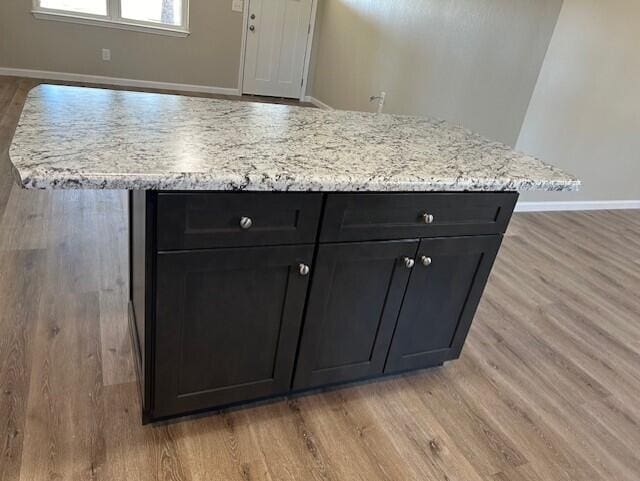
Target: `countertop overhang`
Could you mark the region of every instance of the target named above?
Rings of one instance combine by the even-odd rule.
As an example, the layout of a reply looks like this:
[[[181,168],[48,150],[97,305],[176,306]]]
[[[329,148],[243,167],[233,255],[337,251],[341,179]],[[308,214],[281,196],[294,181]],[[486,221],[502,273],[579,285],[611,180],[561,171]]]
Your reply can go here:
[[[30,92],[9,151],[18,181],[23,187],[33,189],[79,189],[258,191],[405,191],[410,192],[455,191],[576,191],[581,183],[576,178],[533,157],[516,152],[509,147],[442,121],[417,117],[319,109],[182,96],[41,84]]]

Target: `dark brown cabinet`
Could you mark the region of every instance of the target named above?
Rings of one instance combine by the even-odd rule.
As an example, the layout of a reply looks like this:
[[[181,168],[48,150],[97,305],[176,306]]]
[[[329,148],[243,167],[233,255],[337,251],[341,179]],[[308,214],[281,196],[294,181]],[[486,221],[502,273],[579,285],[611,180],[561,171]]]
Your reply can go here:
[[[169,253],[159,253],[157,262],[156,338],[155,359],[155,399],[154,414],[161,417],[240,401],[287,393],[290,385],[309,276],[301,274],[300,265],[310,265],[314,246],[286,246]]]
[[[130,194],[130,325],[145,422],[300,392],[309,389],[438,365],[459,356],[517,199],[517,193],[294,193],[134,192]]]
[[[319,250],[302,338],[293,388],[300,389],[341,382],[382,374],[391,338],[411,270],[405,263],[405,257],[413,263],[419,240],[348,244],[321,245]]]
[[[384,370],[388,373],[433,366],[458,357],[462,348],[501,242],[501,236],[480,236],[472,237],[426,239],[421,241],[415,264],[404,299]]]

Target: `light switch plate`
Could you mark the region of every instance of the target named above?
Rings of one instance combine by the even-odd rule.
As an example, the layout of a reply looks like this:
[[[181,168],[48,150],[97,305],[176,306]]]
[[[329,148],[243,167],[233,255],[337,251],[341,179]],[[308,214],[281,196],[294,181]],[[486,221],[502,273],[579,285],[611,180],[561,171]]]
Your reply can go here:
[[[244,0],[232,0],[232,11],[239,12],[243,12],[244,6]]]

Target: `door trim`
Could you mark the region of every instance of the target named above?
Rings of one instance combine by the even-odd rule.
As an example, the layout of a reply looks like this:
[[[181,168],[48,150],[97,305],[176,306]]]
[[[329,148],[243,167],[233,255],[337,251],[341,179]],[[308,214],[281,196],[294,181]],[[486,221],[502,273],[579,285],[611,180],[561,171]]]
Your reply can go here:
[[[238,90],[240,96],[243,96],[244,78],[245,57],[246,53],[246,44],[248,28],[249,12],[250,8],[250,0],[244,0],[243,9],[242,35],[241,40],[240,62],[239,67]]]
[[[303,73],[303,79],[299,99],[301,102],[305,101],[307,94],[308,77],[310,69],[310,64],[312,48],[317,16],[317,12],[318,0],[312,0],[310,24],[310,29],[307,40]],[[240,96],[244,95],[244,75],[246,51],[246,43],[248,31],[248,25],[250,5],[251,0],[244,0],[244,4],[241,42],[240,61],[238,79],[238,92]]]
[[[310,29],[308,34],[303,73],[302,85],[299,99],[301,102],[305,101],[307,92],[308,79],[313,41],[315,33],[315,29],[317,13],[317,0],[312,0],[311,16],[310,23]]]

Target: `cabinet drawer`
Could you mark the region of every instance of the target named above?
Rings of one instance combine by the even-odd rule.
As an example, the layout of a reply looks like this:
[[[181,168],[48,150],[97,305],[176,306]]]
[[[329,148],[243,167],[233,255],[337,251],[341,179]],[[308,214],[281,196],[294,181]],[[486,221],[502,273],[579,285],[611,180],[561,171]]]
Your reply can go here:
[[[316,241],[317,232],[322,202],[322,194],[224,193],[159,193],[158,198],[157,230],[158,250],[198,249],[217,247],[278,245],[312,243]]]
[[[517,193],[507,193],[438,193],[416,194],[333,194],[328,196],[320,239],[324,242],[401,239],[406,238],[504,234],[518,197]]]

